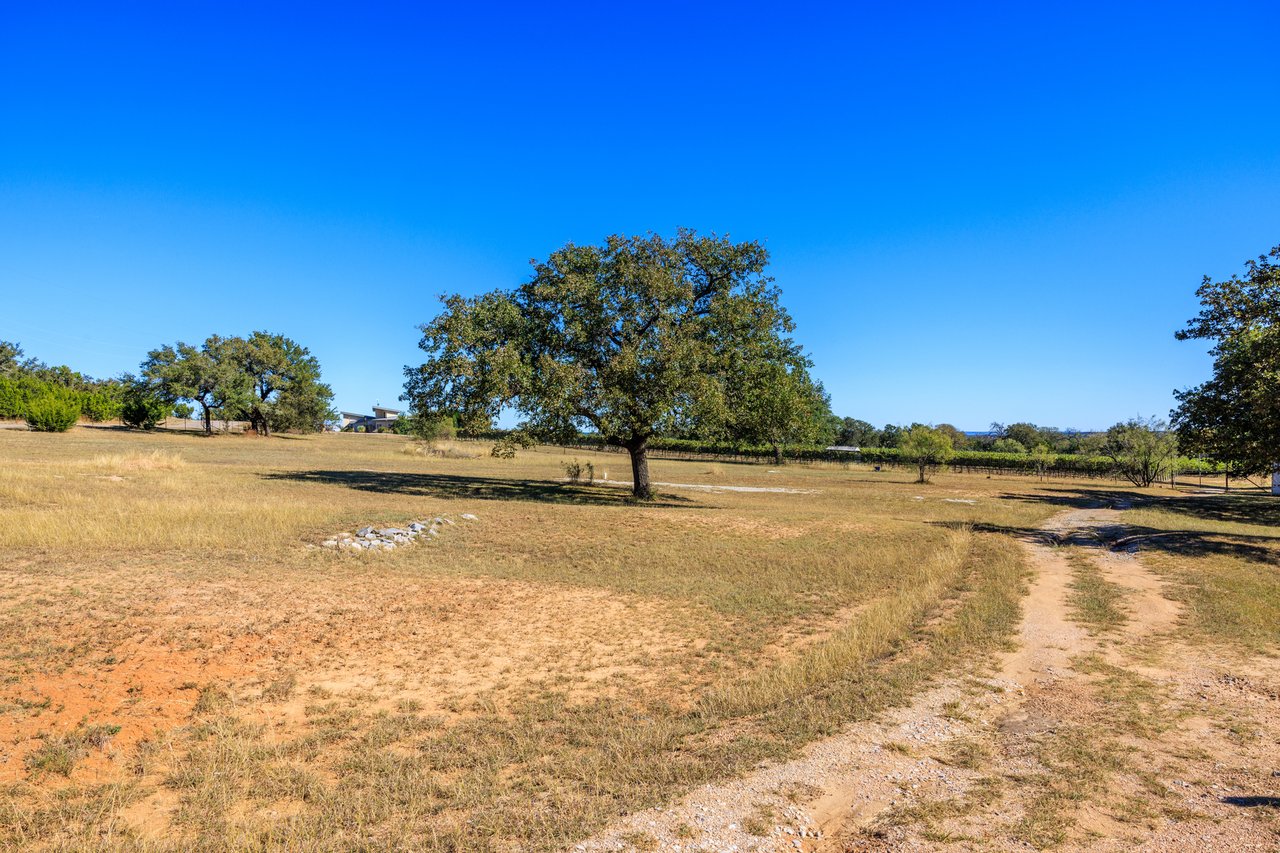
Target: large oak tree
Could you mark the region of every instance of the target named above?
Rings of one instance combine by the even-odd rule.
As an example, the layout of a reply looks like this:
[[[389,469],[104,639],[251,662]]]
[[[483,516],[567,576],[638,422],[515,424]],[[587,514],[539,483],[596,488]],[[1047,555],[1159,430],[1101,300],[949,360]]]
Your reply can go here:
[[[648,499],[652,493],[647,458],[648,443],[656,436],[716,432],[743,416],[733,408],[745,404],[730,386],[743,365],[759,365],[795,349],[787,337],[794,327],[766,270],[769,252],[756,241],[740,242],[681,229],[673,240],[654,235],[609,237],[600,245],[567,245],[534,265],[531,278],[514,290],[499,290],[471,298],[454,295],[443,299],[444,311],[421,328],[426,363],[406,368],[405,397],[418,412],[458,412],[465,427],[486,426],[509,406],[524,418],[523,428],[536,438],[553,441],[590,431],[629,451],[635,496]]]

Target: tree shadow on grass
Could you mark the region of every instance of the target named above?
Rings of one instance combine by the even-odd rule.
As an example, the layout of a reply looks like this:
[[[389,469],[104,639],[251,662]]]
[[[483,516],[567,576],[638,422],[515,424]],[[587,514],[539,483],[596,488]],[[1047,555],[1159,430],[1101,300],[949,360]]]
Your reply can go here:
[[[1053,531],[1039,528],[950,521],[929,522],[952,529],[970,529],[976,532],[1000,534],[1031,543],[1053,546],[1101,547],[1111,551],[1136,554],[1158,552],[1184,557],[1229,556],[1253,563],[1280,565],[1280,537],[1162,530],[1150,527],[1118,524],[1094,526],[1073,530]]]
[[[1100,528],[1103,543],[1113,551],[1135,553],[1158,551],[1177,556],[1192,557],[1227,556],[1255,563],[1280,563],[1280,537],[1159,530],[1145,527],[1125,526]]]
[[[428,473],[412,473],[364,470],[311,470],[307,471],[275,472],[260,475],[265,479],[343,486],[365,492],[451,499],[461,498],[487,500],[526,501],[550,503],[604,506],[631,506],[673,508],[705,508],[688,497],[669,494],[656,495],[653,500],[640,502],[634,500],[630,491],[619,487],[561,483],[533,480],[503,479]]]
[[[1120,509],[1134,508],[1159,510],[1209,521],[1276,527],[1280,539],[1280,498],[1258,494],[1233,495],[1229,494],[1198,494],[1174,493],[1166,496],[1154,495],[1124,489],[1076,487],[1044,489],[1045,494],[1029,493],[1007,493],[1001,496],[1005,499],[1081,509],[1109,507]]]

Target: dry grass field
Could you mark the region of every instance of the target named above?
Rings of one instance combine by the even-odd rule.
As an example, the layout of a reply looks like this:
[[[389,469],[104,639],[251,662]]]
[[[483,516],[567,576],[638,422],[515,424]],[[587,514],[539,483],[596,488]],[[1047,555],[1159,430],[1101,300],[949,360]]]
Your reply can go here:
[[[420,454],[400,436],[216,437],[80,428],[64,435],[0,432],[0,847],[133,850],[350,849],[553,850],[572,846],[633,812],[670,802],[697,786],[739,776],[912,700],[941,679],[990,665],[1013,648],[1033,565],[1023,540],[1065,507],[1118,487],[944,474],[919,487],[904,470],[654,461],[658,500],[637,506],[618,485],[564,483],[562,463],[576,457],[616,480],[629,476],[624,456],[543,449],[498,461],[470,443],[445,454]],[[1129,491],[1131,531],[1153,546],[1149,563],[1184,607],[1178,632],[1220,655],[1257,659],[1280,650],[1277,516],[1263,498],[1233,497],[1206,513],[1194,497],[1165,500]],[[334,533],[448,516],[436,539],[377,553],[349,553],[316,547]],[[1082,562],[1074,583],[1073,616],[1101,636],[1126,620],[1125,596]],[[1056,845],[1078,837],[1066,831],[1035,836]],[[923,819],[905,813],[893,824],[900,832]],[[760,491],[686,488],[743,485]]]

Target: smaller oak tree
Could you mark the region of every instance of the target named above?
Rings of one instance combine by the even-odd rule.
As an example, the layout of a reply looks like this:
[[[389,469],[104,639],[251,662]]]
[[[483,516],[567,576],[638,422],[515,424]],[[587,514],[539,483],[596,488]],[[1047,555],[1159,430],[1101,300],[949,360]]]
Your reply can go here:
[[[1166,476],[1171,470],[1177,451],[1177,438],[1164,422],[1156,418],[1144,419],[1139,417],[1115,425],[1108,429],[1100,451],[1115,463],[1117,471],[1136,486],[1147,487]]]
[[[946,433],[933,427],[917,424],[902,433],[898,446],[903,458],[915,464],[918,469],[917,483],[928,483],[928,474],[935,471],[953,457],[954,449],[951,437]]]

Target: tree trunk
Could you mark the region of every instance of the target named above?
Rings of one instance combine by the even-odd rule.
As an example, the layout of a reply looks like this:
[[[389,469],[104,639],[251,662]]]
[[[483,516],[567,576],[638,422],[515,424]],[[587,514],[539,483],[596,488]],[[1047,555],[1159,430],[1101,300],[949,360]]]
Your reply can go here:
[[[626,446],[630,456],[633,474],[633,495],[639,499],[647,500],[652,498],[652,490],[649,473],[647,454],[647,438],[630,441]]]
[[[781,466],[783,463],[782,446],[779,444],[773,444],[774,454],[774,462],[775,466]]]
[[[206,435],[212,435],[212,425],[211,412],[208,404],[201,401],[204,429]]]

